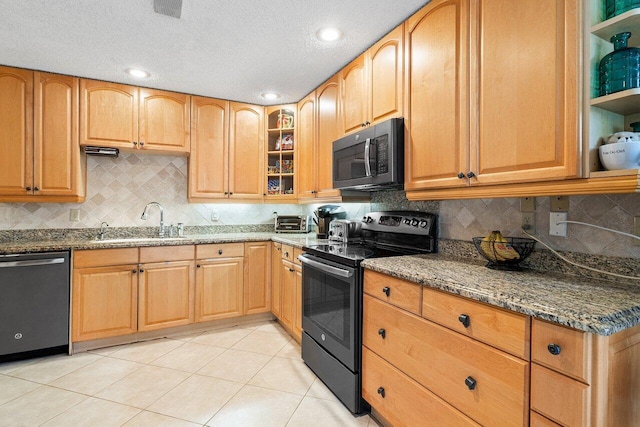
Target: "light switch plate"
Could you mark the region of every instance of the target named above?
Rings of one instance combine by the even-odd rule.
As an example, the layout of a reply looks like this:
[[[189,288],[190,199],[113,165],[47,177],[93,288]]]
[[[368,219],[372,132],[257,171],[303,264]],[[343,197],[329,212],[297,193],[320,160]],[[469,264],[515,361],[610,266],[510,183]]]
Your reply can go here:
[[[70,209],[70,213],[69,218],[70,221],[76,221],[74,222],[80,221],[80,210],[78,209]]]
[[[568,217],[567,212],[551,212],[550,215],[549,230],[549,234],[552,236],[567,237],[567,224],[565,223],[558,224],[557,221],[566,221]]]
[[[219,215],[219,211],[214,209],[214,210],[211,211],[211,220],[214,221],[219,221],[220,217]]]

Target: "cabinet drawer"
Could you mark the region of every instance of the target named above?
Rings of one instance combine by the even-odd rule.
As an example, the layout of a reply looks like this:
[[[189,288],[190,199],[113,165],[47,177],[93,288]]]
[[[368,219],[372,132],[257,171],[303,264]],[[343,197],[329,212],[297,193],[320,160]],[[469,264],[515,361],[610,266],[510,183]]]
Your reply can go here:
[[[148,247],[144,247],[140,248],[140,263],[147,263],[171,261],[192,260],[194,259],[194,245],[185,245],[183,246],[170,246]]]
[[[418,426],[425,425],[425,420],[429,420],[429,425],[440,426],[478,426],[478,424],[471,420],[441,399],[411,379],[368,349],[363,346],[362,363],[362,390],[363,398],[368,402],[389,422],[393,425]]]
[[[589,393],[589,386],[546,368],[532,362],[531,367],[531,409],[563,425],[570,426],[583,426],[587,421],[587,416]]]
[[[416,314],[420,314],[421,299],[422,297],[421,285],[413,283],[376,272],[366,270],[364,277],[364,292],[372,296]]]
[[[106,249],[84,250],[78,250],[73,252],[73,256],[74,268],[98,267],[128,264],[134,264],[138,263],[138,248],[120,248],[116,249]]]
[[[589,384],[590,380],[588,372],[588,354],[589,340],[586,333],[547,322],[536,319],[533,319],[532,328],[532,354],[531,359],[534,361],[579,380]],[[559,350],[559,354],[553,354]]]
[[[222,244],[216,244],[196,245],[196,259],[213,259],[217,258],[240,257],[244,256],[244,243],[224,243]]]
[[[483,425],[522,426],[528,421],[528,378],[529,364],[525,361],[423,319],[369,296],[364,295],[364,315],[363,344],[389,362],[475,421]],[[475,388],[467,386],[467,382],[475,382]]]
[[[560,425],[542,416],[534,411],[530,411],[530,427],[560,427]]]
[[[294,262],[294,256],[295,254],[294,247],[290,245],[282,244],[282,258],[287,260],[291,262]]]
[[[422,308],[422,316],[427,319],[440,324],[470,337],[481,341],[527,360],[529,359],[529,317],[514,312],[508,311],[441,291],[423,287]]]

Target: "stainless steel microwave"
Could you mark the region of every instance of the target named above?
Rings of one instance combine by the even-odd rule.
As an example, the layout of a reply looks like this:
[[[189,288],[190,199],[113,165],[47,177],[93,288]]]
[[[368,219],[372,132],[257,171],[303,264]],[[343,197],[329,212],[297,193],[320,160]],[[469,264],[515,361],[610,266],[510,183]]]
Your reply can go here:
[[[333,142],[333,185],[334,189],[369,191],[374,191],[380,189],[403,188],[404,182],[404,124],[402,118],[393,118],[344,137]]]

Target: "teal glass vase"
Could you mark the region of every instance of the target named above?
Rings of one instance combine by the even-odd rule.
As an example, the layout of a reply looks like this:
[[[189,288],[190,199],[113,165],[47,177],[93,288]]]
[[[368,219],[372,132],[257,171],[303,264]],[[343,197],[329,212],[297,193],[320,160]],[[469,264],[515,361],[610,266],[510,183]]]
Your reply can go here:
[[[623,13],[629,10],[640,7],[640,0],[606,0],[605,7],[605,15],[607,20],[613,17]]]
[[[627,32],[623,32],[615,35],[610,39],[614,46],[614,51],[608,54],[600,61],[599,68],[599,81],[600,85],[599,92],[600,96],[608,95],[617,92],[633,88],[640,88],[640,48],[630,47],[627,46],[631,33]]]

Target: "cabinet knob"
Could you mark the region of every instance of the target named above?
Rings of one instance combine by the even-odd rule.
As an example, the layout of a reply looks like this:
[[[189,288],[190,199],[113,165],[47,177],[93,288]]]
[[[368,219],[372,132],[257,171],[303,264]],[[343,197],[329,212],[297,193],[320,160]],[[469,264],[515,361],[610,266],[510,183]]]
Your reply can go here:
[[[139,142],[139,143],[141,147],[144,146],[145,143],[142,141]]]
[[[197,268],[201,268],[201,265],[199,264],[196,265]]]
[[[561,348],[559,345],[552,343],[548,345],[547,348],[549,352],[550,353],[555,356],[559,355],[561,352]]]
[[[223,250],[221,248],[218,252],[219,255],[222,255],[223,254]]]
[[[135,141],[132,142],[132,143],[134,147],[137,146],[138,143]]]
[[[229,193],[225,191],[224,194],[224,195],[228,195]]]
[[[469,171],[467,174],[467,177],[470,179],[474,177],[475,177],[475,175],[473,171]]]
[[[137,273],[137,271],[138,270],[134,269],[133,268],[132,273],[136,274],[134,273]]]
[[[281,251],[281,248],[279,247],[275,248],[278,250],[276,251]]]
[[[263,196],[266,196],[266,193],[263,193]]]
[[[379,387],[377,390],[377,393],[383,398],[385,398],[385,389],[383,387]]]
[[[386,337],[386,330],[384,328],[380,328],[378,331],[378,333],[382,338],[383,339],[387,338]]]
[[[465,385],[467,386],[470,391],[472,391],[476,388],[477,382],[473,377],[469,376],[465,379]]]
[[[382,291],[388,298],[390,294],[390,288],[388,287],[383,287]]]
[[[144,272],[144,269],[139,269],[139,272],[142,273]]]
[[[289,255],[288,251],[286,252],[284,252],[284,257],[289,257]]]
[[[289,268],[290,273],[291,272],[294,272],[295,270],[291,268]]]
[[[229,192],[229,195],[233,195],[233,192]]]
[[[27,186],[26,189],[27,192],[30,192],[31,191],[31,187],[29,186]]]
[[[367,125],[364,123],[365,122],[361,123],[361,127],[363,128]]]
[[[466,175],[462,172],[459,172],[457,175],[457,176],[459,179],[463,179],[465,176]]]
[[[365,124],[365,126],[369,126],[371,123],[368,121],[366,121]]]
[[[470,318],[469,316],[465,314],[461,314],[458,318],[459,322],[466,328],[468,328],[470,325]]]

